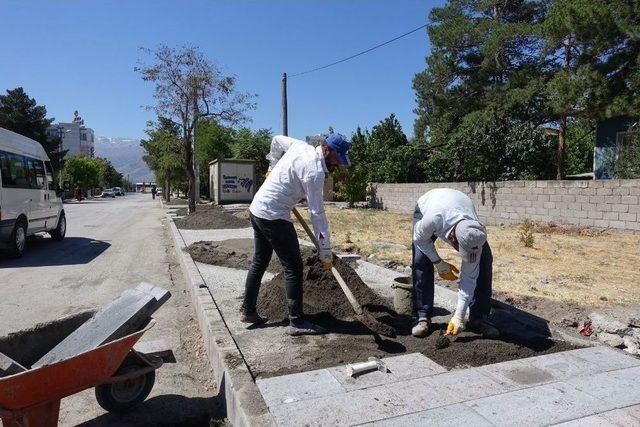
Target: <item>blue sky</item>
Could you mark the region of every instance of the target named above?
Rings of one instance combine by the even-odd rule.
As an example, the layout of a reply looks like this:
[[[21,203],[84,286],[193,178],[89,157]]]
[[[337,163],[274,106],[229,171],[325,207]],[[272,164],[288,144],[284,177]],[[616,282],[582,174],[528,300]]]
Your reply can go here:
[[[223,1],[210,0],[186,1],[147,0],[111,1],[48,1],[0,0],[0,55],[3,64],[0,68],[0,91],[22,85],[29,95],[47,107],[50,116],[62,121],[71,121],[73,109],[78,109],[88,125],[100,136],[142,138],[146,121],[155,117],[140,107],[153,102],[151,85],[142,81],[133,69],[139,59],[145,59],[139,47],[155,47],[161,43],[178,46],[187,44],[199,46],[205,55],[219,64],[225,71],[237,75],[240,90],[258,94],[257,109],[250,113],[253,119],[248,125],[253,128],[270,128],[275,132],[281,132],[280,82],[283,71],[292,74],[340,59],[396,36],[425,23],[430,8],[444,4],[444,0],[425,1],[409,0],[245,0]],[[320,72],[289,79],[289,135],[299,137],[325,131],[329,125],[348,135],[358,126],[370,128],[393,111],[398,116],[409,137],[413,129],[415,98],[411,85],[412,76],[424,67],[429,45],[425,29],[363,56]]]

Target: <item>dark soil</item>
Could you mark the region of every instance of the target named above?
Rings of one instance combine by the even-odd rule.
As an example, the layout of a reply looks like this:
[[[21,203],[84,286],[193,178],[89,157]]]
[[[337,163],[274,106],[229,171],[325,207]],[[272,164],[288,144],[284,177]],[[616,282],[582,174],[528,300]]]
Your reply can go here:
[[[538,335],[517,326],[509,326],[499,340],[488,340],[469,332],[464,332],[455,338],[442,336],[447,317],[434,318],[433,331],[428,337],[420,339],[411,336],[411,319],[397,317],[390,302],[380,297],[367,287],[351,267],[341,260],[336,260],[335,265],[360,303],[380,321],[395,328],[399,335],[394,339],[374,336],[369,329],[355,319],[353,309],[330,272],[322,269],[316,255],[305,259],[304,306],[305,316],[310,320],[326,328],[334,334],[313,341],[313,350],[302,350],[314,369],[365,360],[371,356],[382,357],[411,352],[419,352],[448,368],[478,366],[577,348],[570,344]],[[283,273],[281,273],[262,286],[258,300],[258,312],[272,321],[285,321],[287,312]],[[260,376],[281,375],[289,372],[280,370],[272,373],[260,373]],[[447,316],[447,312],[441,309],[436,316]]]
[[[304,271],[303,305],[305,314],[323,316],[327,321],[320,322],[323,326],[332,327],[332,321],[347,320],[353,320],[355,316],[354,310],[330,270],[323,269],[317,256],[304,257],[305,262]],[[346,262],[336,258],[333,263],[349,287],[358,302],[368,311],[374,314],[379,313],[393,314],[390,304],[370,289]],[[280,272],[268,283],[261,287],[258,299],[258,311],[261,315],[273,320],[285,319],[287,315],[287,308],[284,273]]]
[[[188,204],[188,200],[187,199],[177,198],[172,197],[170,201],[168,203],[166,200],[162,202],[166,205],[174,206],[177,205],[186,205]]]
[[[251,264],[253,256],[253,239],[231,239],[221,242],[199,241],[189,246],[187,250],[193,259],[199,262],[232,268],[248,270]],[[266,271],[277,273],[283,271],[275,253]]]
[[[183,218],[177,219],[175,221],[176,226],[181,229],[230,229],[251,227],[249,220],[237,217],[225,211],[224,209],[214,205],[198,205],[195,212],[187,215]]]

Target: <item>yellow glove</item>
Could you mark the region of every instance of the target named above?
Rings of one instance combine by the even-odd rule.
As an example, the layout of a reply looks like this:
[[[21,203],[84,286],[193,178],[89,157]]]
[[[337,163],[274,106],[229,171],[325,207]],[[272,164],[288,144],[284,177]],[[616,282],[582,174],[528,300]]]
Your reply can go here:
[[[452,281],[458,279],[458,275],[457,277],[455,273],[459,273],[459,270],[453,265],[441,259],[435,266],[437,270],[440,277],[445,280]]]
[[[319,252],[319,257],[323,268],[329,270],[332,268],[332,255],[331,248],[327,248],[329,249],[321,249]]]
[[[447,328],[445,335],[451,335],[455,336],[457,335],[464,329],[462,316],[457,316],[459,315],[455,314],[454,315],[449,322]]]

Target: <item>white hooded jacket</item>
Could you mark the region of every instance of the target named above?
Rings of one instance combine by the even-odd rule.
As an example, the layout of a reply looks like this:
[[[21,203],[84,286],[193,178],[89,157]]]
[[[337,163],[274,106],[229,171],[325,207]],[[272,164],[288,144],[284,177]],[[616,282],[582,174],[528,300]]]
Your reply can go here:
[[[315,234],[321,249],[330,249],[331,245],[327,219],[323,207],[323,195],[325,175],[327,171],[321,147],[314,147],[302,141],[288,137],[279,135],[272,138],[270,154],[266,156],[270,163],[269,169],[270,173],[255,195],[249,209],[252,214],[259,218],[270,220],[286,220],[291,222],[291,211],[299,201],[306,198],[311,215],[311,220]]]
[[[441,259],[436,250],[432,236],[440,238],[447,243],[452,244],[449,238],[451,232],[457,223],[463,220],[474,220],[480,222],[472,201],[468,196],[457,190],[444,188],[431,190],[418,199],[417,206],[414,217],[413,241],[417,248],[427,256],[431,262],[436,263]],[[479,266],[481,255],[481,250],[473,262],[462,261],[460,270],[459,289],[457,312],[463,316],[472,301],[479,272]]]

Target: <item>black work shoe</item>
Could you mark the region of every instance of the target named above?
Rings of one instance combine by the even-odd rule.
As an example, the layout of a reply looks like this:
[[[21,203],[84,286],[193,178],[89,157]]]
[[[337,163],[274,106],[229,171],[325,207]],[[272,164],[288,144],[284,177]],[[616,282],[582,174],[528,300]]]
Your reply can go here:
[[[482,319],[470,320],[467,324],[466,329],[471,332],[481,334],[484,338],[491,339],[495,339],[500,336],[500,332],[498,328],[483,317]]]
[[[292,336],[309,335],[315,335],[327,333],[326,329],[318,325],[313,324],[305,320],[300,321],[296,321],[290,324],[290,325],[287,329],[287,334]]]
[[[239,320],[243,323],[247,323],[255,325],[262,324],[267,322],[267,319],[260,316],[256,313],[251,313],[253,314],[243,314]]]

